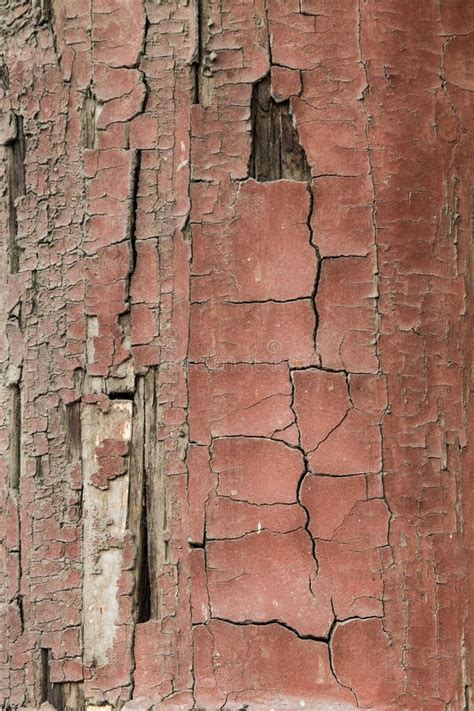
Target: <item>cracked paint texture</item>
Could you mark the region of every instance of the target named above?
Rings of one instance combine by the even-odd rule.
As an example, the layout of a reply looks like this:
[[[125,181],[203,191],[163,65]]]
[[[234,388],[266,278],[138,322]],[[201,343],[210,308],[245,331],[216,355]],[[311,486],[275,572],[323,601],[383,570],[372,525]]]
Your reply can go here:
[[[0,707],[5,711],[128,711],[250,709],[467,711],[473,707],[473,521],[471,381],[471,215],[472,211],[474,11],[465,0],[220,0],[5,0],[0,4],[2,47],[0,55],[0,259],[2,336],[0,342]]]

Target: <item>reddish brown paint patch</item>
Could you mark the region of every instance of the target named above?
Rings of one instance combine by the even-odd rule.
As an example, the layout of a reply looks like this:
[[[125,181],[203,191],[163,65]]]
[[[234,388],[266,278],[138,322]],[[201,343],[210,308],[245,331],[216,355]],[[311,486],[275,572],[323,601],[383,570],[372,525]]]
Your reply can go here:
[[[326,590],[315,588],[317,577],[317,565],[312,555],[312,543],[305,529],[283,534],[275,534],[265,530],[247,535],[236,540],[212,541],[207,545],[208,585],[211,609],[213,616],[237,622],[249,621],[266,622],[277,620],[288,625],[301,634],[308,634],[321,637],[327,635],[332,619],[332,615]],[[276,553],[271,556],[267,555],[270,549]]]
[[[189,371],[190,411],[189,419],[190,423],[191,438],[204,444],[209,442],[211,436],[218,437],[230,435],[270,436],[273,432],[283,429],[292,423],[294,418],[291,408],[291,386],[286,365],[262,365],[255,367],[249,364],[231,365],[218,370],[208,370],[205,366],[191,365]]]
[[[295,503],[298,482],[304,469],[304,462],[301,452],[282,443],[262,438],[232,438],[217,438],[211,446],[211,466],[218,479],[217,491],[219,495],[256,504]]]
[[[388,636],[383,630],[380,620],[372,619],[365,620],[351,620],[337,626],[331,644],[334,662],[334,670],[337,677],[342,684],[352,689],[357,699],[358,705],[363,708],[382,708],[389,707],[395,703],[400,692],[400,685],[402,677],[399,660],[394,657],[394,650]]]
[[[249,702],[257,708],[299,708],[301,700],[312,709],[323,709],[329,702],[333,708],[347,710],[356,708],[354,697],[349,690],[339,687],[331,672],[327,646],[323,643],[300,639],[290,631],[276,624],[265,626],[238,626],[219,621],[213,621],[207,625],[196,627],[194,631],[195,658],[198,682],[196,693],[197,704],[202,707],[217,708],[227,701],[235,708]],[[227,661],[216,666],[216,659]]]
[[[317,361],[314,349],[313,335],[315,323],[315,317],[310,298],[286,303],[277,303],[273,302],[244,304],[228,303],[217,306],[209,302],[192,306],[191,313],[192,321],[189,350],[191,359],[217,366],[223,363],[243,362],[274,363],[289,362],[290,366],[304,366],[313,364]]]
[[[472,481],[469,452],[471,347],[472,67],[474,16],[471,3],[455,0],[441,2],[286,0],[215,3],[90,0],[32,3],[3,3],[0,144],[2,307],[0,461],[0,558],[7,574],[0,584],[0,705],[10,708],[103,709],[283,708],[344,709],[460,711],[472,706]],[[91,639],[105,658],[91,660],[90,622],[95,601],[106,599]],[[99,431],[117,409],[127,413],[120,434]]]
[[[224,229],[219,225],[215,228],[206,222],[193,228],[192,296],[195,301],[208,300],[211,296],[225,300],[251,302],[270,300],[283,301],[312,296],[317,268],[317,258],[315,250],[311,245],[307,221],[310,209],[310,195],[305,184],[291,181],[281,181],[261,183],[249,180],[242,183],[237,193],[233,219]]]
[[[376,339],[375,306],[375,298],[377,294],[375,276],[376,267],[373,255],[369,257],[345,257],[325,260],[321,266],[321,277],[315,301],[319,319],[317,339],[317,347],[323,367],[352,372],[376,373],[378,368],[375,346]]]

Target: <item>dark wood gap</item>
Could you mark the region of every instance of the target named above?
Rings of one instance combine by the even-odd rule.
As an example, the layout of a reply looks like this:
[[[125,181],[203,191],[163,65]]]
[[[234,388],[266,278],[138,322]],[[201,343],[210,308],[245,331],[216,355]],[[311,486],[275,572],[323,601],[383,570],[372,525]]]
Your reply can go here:
[[[21,445],[22,423],[22,402],[21,389],[18,383],[10,385],[10,411],[9,434],[9,480],[10,486],[13,490],[18,491],[20,486],[21,466]]]
[[[19,267],[19,257],[20,251],[18,243],[18,222],[16,202],[18,198],[25,194],[25,165],[26,149],[23,116],[16,116],[16,136],[14,141],[8,145],[7,159],[8,203],[9,247],[8,248],[10,273],[18,273]]]
[[[271,95],[271,78],[269,74],[261,80],[254,84],[251,103],[252,148],[249,166],[249,175],[257,181],[264,182],[286,179],[307,182],[311,182],[311,171],[303,148],[300,143],[298,134],[292,119],[289,100],[281,102],[276,102]]]

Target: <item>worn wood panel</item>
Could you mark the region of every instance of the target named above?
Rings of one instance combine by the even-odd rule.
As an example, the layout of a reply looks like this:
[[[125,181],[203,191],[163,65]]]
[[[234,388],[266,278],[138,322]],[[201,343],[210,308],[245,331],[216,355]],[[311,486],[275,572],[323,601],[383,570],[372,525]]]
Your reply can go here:
[[[464,0],[336,0],[80,0],[5,0],[0,8],[2,47],[0,62],[0,370],[1,374],[0,465],[0,705],[5,709],[104,710],[283,708],[466,711],[472,707],[472,416],[470,407],[472,332],[473,9]]]

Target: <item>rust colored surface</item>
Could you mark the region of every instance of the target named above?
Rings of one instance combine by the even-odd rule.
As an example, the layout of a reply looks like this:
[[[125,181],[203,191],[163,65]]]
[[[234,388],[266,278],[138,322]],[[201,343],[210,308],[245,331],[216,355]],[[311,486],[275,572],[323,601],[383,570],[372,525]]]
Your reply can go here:
[[[474,10],[467,0],[84,0],[5,0],[2,4],[0,153],[1,403],[0,436],[0,707],[5,711],[128,711],[248,709],[414,711],[468,711],[474,707],[472,415],[470,409],[472,333],[471,244],[474,114]]]

